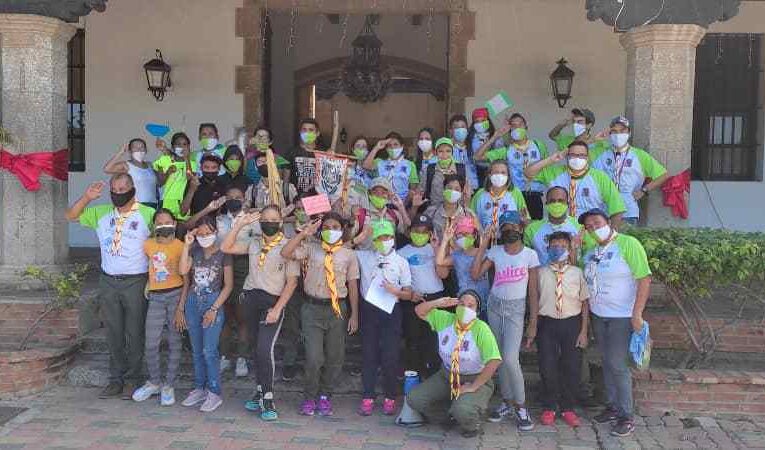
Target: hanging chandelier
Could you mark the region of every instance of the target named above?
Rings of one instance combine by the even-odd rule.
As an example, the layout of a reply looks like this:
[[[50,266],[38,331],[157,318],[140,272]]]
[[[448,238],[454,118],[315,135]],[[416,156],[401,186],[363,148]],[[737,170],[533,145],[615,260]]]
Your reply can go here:
[[[342,91],[352,102],[367,103],[378,101],[386,95],[391,83],[391,73],[387,65],[382,62],[380,51],[382,44],[373,31],[371,16],[367,15],[363,29],[352,43],[352,53],[342,71]]]

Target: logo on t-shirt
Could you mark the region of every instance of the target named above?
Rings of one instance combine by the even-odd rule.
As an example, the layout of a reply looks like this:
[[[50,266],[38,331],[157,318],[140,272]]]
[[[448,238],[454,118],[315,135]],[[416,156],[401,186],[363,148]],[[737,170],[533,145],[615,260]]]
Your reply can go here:
[[[582,190],[582,195],[586,197],[589,197],[590,193],[590,191],[588,187],[584,187]]]
[[[134,231],[136,231],[138,227],[138,222],[136,221],[132,221],[130,224],[130,229]]]
[[[606,161],[606,165],[609,165],[609,167],[612,163],[613,162],[611,158],[608,158]]]
[[[494,283],[496,288],[505,284],[512,283],[520,282],[526,278],[528,274],[527,267],[524,266],[520,267],[514,267],[510,266],[501,271],[497,272],[495,276],[495,280]]]
[[[536,151],[531,151],[530,154],[531,158],[537,159],[538,155]]]
[[[632,167],[632,159],[627,159],[625,162],[625,167]]]
[[[444,335],[442,340],[441,342],[441,346],[445,346],[449,341],[449,335],[447,334],[445,335]]]
[[[425,263],[425,259],[420,255],[416,254],[408,257],[407,260],[410,266],[418,266],[426,264]]]
[[[157,252],[152,255],[151,260],[154,271],[154,275],[155,281],[159,283],[167,280],[169,276],[169,271],[167,268],[167,262],[168,256],[163,252]]]
[[[491,202],[487,202],[485,205],[485,209],[487,209],[487,210],[492,208],[492,204]]]

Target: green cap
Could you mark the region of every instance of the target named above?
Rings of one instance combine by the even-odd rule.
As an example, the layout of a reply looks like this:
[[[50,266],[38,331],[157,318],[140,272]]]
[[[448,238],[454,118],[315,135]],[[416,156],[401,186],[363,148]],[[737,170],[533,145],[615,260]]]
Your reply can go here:
[[[452,139],[451,139],[447,137],[442,137],[437,140],[434,146],[436,149],[441,145],[448,145],[453,148],[454,147]]]
[[[380,219],[372,224],[373,234],[373,239],[377,239],[378,237],[387,235],[394,236],[395,234],[395,228],[392,222],[384,219]]]

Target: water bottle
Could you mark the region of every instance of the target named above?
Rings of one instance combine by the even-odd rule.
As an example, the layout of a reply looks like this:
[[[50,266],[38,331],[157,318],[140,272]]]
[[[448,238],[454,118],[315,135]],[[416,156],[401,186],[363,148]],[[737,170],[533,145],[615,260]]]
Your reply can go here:
[[[404,394],[406,395],[416,386],[421,382],[419,376],[418,371],[408,370],[404,372]]]

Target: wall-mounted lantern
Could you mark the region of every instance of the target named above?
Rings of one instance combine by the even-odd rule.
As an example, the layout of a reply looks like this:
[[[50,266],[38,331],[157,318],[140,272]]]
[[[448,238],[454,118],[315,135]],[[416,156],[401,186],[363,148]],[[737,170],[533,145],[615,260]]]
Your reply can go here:
[[[557,61],[558,65],[550,76],[551,85],[554,99],[557,101],[559,107],[563,108],[568,100],[571,98],[571,94],[573,79],[575,74],[573,70],[566,66],[567,62],[564,57]]]
[[[171,66],[164,62],[161,51],[156,48],[156,57],[143,65],[144,68],[148,85],[148,89],[157,101],[162,101],[167,90],[172,86],[170,76]]]

